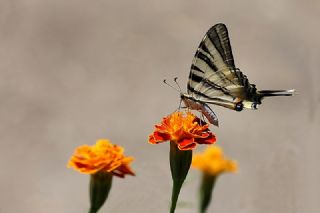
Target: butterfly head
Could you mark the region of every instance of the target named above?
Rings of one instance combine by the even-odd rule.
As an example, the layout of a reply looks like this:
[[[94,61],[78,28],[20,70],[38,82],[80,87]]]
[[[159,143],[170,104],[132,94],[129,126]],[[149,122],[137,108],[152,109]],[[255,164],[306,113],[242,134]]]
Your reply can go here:
[[[198,101],[197,101],[190,95],[186,93],[180,93],[180,97],[183,102],[187,108],[194,110],[200,110],[202,106],[202,103]]]

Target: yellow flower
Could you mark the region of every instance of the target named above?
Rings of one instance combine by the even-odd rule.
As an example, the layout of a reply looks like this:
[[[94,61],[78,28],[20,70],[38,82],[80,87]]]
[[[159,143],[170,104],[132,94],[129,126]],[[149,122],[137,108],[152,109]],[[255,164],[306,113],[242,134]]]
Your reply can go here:
[[[92,146],[87,145],[83,145],[77,148],[68,163],[68,168],[73,168],[78,171],[85,174],[94,174],[98,172],[107,172],[119,177],[123,177],[128,174],[131,175],[135,175],[129,166],[129,165],[133,160],[133,158],[124,156],[124,149],[120,146],[112,144],[109,140],[105,139],[101,139],[96,142],[96,144]]]
[[[203,153],[199,154],[195,154],[192,160],[192,167],[200,170],[207,174],[215,176],[225,172],[233,172],[237,171],[237,164],[235,161],[227,159],[224,157],[223,150],[219,147],[215,145],[211,146],[209,146]]]

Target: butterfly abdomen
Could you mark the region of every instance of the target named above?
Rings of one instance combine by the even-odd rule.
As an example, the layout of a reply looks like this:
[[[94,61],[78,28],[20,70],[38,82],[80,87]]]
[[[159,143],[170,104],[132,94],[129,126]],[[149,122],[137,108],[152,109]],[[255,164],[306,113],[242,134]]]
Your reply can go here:
[[[210,123],[216,126],[219,126],[218,119],[214,112],[213,111],[207,104],[203,104],[202,106],[202,110],[201,111],[206,118],[207,118]]]

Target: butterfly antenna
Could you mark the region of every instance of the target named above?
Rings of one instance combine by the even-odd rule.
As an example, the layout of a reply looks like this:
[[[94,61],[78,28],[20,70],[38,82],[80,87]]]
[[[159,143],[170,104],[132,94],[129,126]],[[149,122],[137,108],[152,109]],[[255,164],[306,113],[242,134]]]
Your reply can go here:
[[[178,87],[179,89],[180,94],[181,92],[182,91],[180,86],[177,80],[178,80],[178,77],[176,77],[175,76],[174,81]]]
[[[164,78],[163,83],[167,85],[173,89],[179,92],[180,94],[181,92],[181,90],[179,90],[171,85],[167,83],[166,78],[165,80]]]

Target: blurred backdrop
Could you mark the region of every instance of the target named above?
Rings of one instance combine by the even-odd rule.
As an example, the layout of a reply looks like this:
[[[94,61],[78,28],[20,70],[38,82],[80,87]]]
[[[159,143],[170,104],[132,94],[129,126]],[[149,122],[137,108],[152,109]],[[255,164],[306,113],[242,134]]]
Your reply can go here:
[[[88,177],[66,168],[66,164],[75,147],[84,144],[94,144],[97,138],[108,138],[114,143],[124,146],[126,154],[136,157],[132,166],[138,176],[115,180],[109,198],[101,212],[147,212],[160,213],[167,212],[171,193],[171,179],[168,158],[169,144],[151,145],[147,143],[148,135],[152,132],[154,124],[177,108],[179,103],[179,94],[161,82],[164,78],[171,80],[177,76],[182,87],[186,89],[187,78],[194,53],[206,31],[213,25],[220,22],[228,26],[236,64],[259,89],[296,89],[299,94],[293,97],[274,98],[266,99],[258,111],[244,111],[240,113],[216,106],[212,106],[220,120],[220,128],[211,127],[218,137],[218,144],[223,147],[227,156],[238,161],[240,169],[237,175],[226,174],[218,180],[214,194],[214,200],[209,212],[234,213],[296,213],[301,212],[316,213],[320,211],[319,196],[319,144],[317,139],[320,123],[319,109],[320,99],[319,83],[320,37],[319,23],[320,2],[315,0],[301,1],[284,0],[260,1],[243,0],[239,1],[201,1],[165,0],[161,1],[55,0],[0,0],[0,161],[0,212],[43,212],[52,213],[88,212]],[[191,170],[180,197],[181,204],[177,212],[192,213],[197,211],[197,197],[200,174],[196,171]]]

